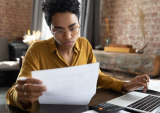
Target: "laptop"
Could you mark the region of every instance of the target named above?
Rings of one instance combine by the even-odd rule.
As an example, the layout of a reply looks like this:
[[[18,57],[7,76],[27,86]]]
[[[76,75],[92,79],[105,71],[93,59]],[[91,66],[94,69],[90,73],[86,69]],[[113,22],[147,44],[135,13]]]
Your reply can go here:
[[[153,95],[139,92],[134,91],[132,92],[131,92],[122,96],[119,97],[111,100],[106,102],[109,103],[124,107],[133,111],[136,111],[142,113],[157,113],[157,111],[160,105],[160,96]]]

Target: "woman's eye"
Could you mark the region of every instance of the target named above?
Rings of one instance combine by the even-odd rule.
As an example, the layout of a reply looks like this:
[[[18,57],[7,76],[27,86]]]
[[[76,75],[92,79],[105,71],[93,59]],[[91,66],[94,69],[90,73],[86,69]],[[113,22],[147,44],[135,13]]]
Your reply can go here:
[[[70,31],[76,30],[75,29],[75,28],[71,28]]]
[[[63,31],[56,31],[56,33],[63,33]]]

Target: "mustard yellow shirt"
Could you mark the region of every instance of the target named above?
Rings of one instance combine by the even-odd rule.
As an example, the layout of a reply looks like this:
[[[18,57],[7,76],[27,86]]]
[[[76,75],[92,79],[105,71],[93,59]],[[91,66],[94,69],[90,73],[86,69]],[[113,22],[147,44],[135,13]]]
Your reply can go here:
[[[79,37],[76,42],[74,47],[74,51],[72,60],[70,64],[70,66],[66,61],[58,52],[54,38],[51,38],[47,40],[41,41],[39,41],[35,43],[27,50],[25,58],[19,74],[18,77],[18,78],[23,77],[32,77],[31,75],[31,71],[41,70],[50,69],[60,68],[65,67],[69,67],[74,66],[87,64],[96,62],[96,59],[94,55],[93,50],[90,44],[87,39],[83,38],[84,37]],[[122,86],[124,82],[119,80],[118,80],[106,75],[99,70],[99,75],[97,85],[98,88],[112,89],[116,91],[121,92]],[[30,109],[24,109],[18,99],[17,94],[17,93],[14,86],[17,84],[15,83],[8,91],[6,96],[6,100],[7,104],[12,106],[17,107],[23,110],[32,110]],[[33,102],[32,104],[32,108],[35,103],[37,102]]]

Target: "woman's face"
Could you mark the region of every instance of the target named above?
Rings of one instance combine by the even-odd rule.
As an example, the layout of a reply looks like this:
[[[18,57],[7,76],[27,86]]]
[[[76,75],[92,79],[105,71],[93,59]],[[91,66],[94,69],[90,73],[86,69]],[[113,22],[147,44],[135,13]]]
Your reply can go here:
[[[55,40],[57,43],[58,47],[62,47],[64,49],[72,49],[75,44],[77,39],[78,39],[80,26],[78,20],[77,16],[74,14],[70,12],[67,12],[63,13],[57,13],[52,16],[51,26],[50,29],[53,35]]]

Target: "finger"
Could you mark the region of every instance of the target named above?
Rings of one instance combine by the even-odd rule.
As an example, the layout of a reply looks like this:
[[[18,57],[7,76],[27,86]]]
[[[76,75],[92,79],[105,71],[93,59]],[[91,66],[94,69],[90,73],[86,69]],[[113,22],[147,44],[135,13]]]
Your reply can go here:
[[[141,87],[145,87],[145,84],[141,82],[132,82],[132,87],[138,88]]]
[[[145,75],[142,75],[143,79],[146,79],[149,83],[150,79],[149,76],[147,74],[143,74]]]
[[[144,87],[147,91],[148,87],[148,83],[146,79],[144,79],[143,78],[142,83],[145,84],[145,87]]]
[[[27,83],[36,84],[42,84],[42,81],[34,78],[22,77],[20,78],[18,78],[17,81],[18,84],[23,84]]]
[[[19,92],[18,93],[18,97],[39,97],[42,96],[43,93],[41,92],[26,92],[26,96],[23,94],[25,93],[21,91]]]
[[[143,83],[143,92],[146,92],[148,88],[147,89],[147,84]]]
[[[143,86],[143,92],[146,92],[148,89],[148,84],[147,80],[144,80],[143,83],[144,88]]]
[[[33,85],[35,84],[31,85],[25,85],[25,91],[34,92],[39,92],[46,91],[47,90],[46,86],[38,85]]]
[[[143,91],[144,92],[148,91],[147,90],[144,86]]]
[[[144,87],[143,90],[144,93],[147,91]]]
[[[30,92],[42,92],[47,90],[46,86],[40,85],[29,84],[25,84],[24,86],[24,90],[22,89],[22,85],[19,85],[14,88],[18,91],[20,91],[25,92],[23,91]]]
[[[32,98],[28,97],[19,97],[19,99],[22,103],[26,103],[38,101],[39,97],[30,97]]]
[[[138,84],[134,84],[136,85],[134,89],[132,90],[135,90],[141,87],[143,87],[143,92],[146,92],[147,88],[146,90],[146,85],[142,83],[136,83]]]

